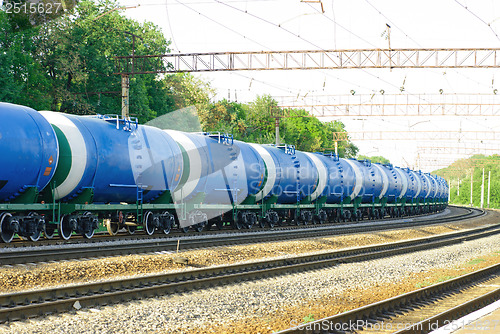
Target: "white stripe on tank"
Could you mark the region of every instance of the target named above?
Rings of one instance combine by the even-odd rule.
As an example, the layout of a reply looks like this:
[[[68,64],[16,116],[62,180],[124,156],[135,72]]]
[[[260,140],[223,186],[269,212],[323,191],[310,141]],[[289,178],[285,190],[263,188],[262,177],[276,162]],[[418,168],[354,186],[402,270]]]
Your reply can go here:
[[[382,199],[385,195],[387,192],[389,184],[389,180],[387,174],[384,170],[383,167],[377,164],[371,164],[374,166],[379,170],[382,175],[383,188],[381,194],[379,195],[379,199]]]
[[[185,151],[189,159],[188,164],[189,174],[185,184],[182,185],[177,189],[173,192],[173,196],[174,202],[178,202],[183,200],[190,195],[191,195],[196,188],[200,180],[202,172],[201,157],[199,152],[199,148],[196,145],[188,136],[183,133],[179,131],[173,130],[163,130],[168,134],[176,141],[176,143],[180,144]],[[183,170],[183,174],[187,171]],[[184,160],[183,163],[184,166]]]
[[[363,185],[363,175],[357,164],[353,161],[349,159],[344,159],[353,169],[355,176],[355,185],[353,189],[353,191],[350,195],[351,200],[357,197],[361,190]]]
[[[317,186],[315,190],[311,195],[311,200],[313,201],[315,200],[322,194],[327,183],[327,171],[325,166],[318,157],[316,157],[313,153],[305,152],[304,152],[312,161],[314,164],[318,172],[318,179]]]
[[[276,179],[276,167],[273,159],[271,155],[265,148],[258,144],[253,143],[249,143],[257,152],[263,160],[265,164],[267,172],[267,179],[263,180],[264,184],[260,191],[256,195],[256,200],[259,201],[266,197],[270,193],[274,186]]]
[[[401,198],[406,195],[408,188],[408,179],[406,175],[404,175],[403,171],[402,171],[398,168],[396,167],[394,168],[401,178],[402,180],[402,190],[400,195],[399,198]]]
[[[77,126],[67,117],[64,114],[50,111],[40,111],[40,114],[51,124],[52,124],[62,131],[68,142],[71,150],[71,167],[68,174],[62,183],[55,188],[55,199],[58,200],[67,196],[76,188],[82,179],[87,167],[87,150],[84,138]]]

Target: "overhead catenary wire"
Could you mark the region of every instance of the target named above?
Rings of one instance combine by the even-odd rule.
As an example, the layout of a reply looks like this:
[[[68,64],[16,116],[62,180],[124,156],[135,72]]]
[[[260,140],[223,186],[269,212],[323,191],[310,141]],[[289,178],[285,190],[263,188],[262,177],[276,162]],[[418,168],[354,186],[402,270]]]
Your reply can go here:
[[[500,42],[500,38],[499,36],[491,26],[492,25],[488,23],[483,19],[475,13],[468,8],[469,7],[456,0],[454,0],[455,2],[466,10],[480,21],[487,26]]]
[[[227,3],[219,0],[213,0],[218,3],[245,14],[271,25],[277,27],[294,36],[313,46],[319,50],[326,51],[325,49],[318,45],[280,25],[261,17],[246,10],[246,11],[238,8]],[[386,84],[394,87],[398,89],[400,88],[384,79],[383,79],[378,76],[368,72],[368,71],[362,69],[360,70]],[[355,36],[375,47],[375,45],[365,40],[361,37],[355,34],[343,26],[338,24],[338,26]],[[313,7],[308,3],[314,10],[319,11],[319,10]],[[328,76],[332,76],[327,72],[323,72],[321,73],[326,73]],[[344,81],[345,80],[335,77],[336,79]],[[322,15],[330,20],[331,20],[328,16]],[[359,85],[353,84],[359,87]]]
[[[234,29],[227,26],[189,6],[185,3],[183,3],[178,0],[176,0],[177,3],[202,16],[208,20],[250,41],[270,51],[277,51],[241,33]],[[358,84],[332,75],[328,73],[325,74],[335,79],[353,86],[360,88],[369,89],[368,87],[363,87]],[[276,84],[270,84],[263,81],[258,81],[271,87],[277,88]],[[295,36],[299,36],[285,28],[281,27],[281,28],[294,35]],[[270,24],[277,26],[280,26],[270,21],[266,21]],[[248,76],[237,74],[238,75],[250,79]],[[310,43],[307,39],[302,39],[307,42]],[[220,3],[225,4],[225,3],[219,1],[215,1]],[[238,9],[232,6],[229,7]],[[278,89],[283,90],[282,87]],[[245,13],[249,13],[246,10]]]
[[[178,52],[182,52],[181,51],[178,47],[174,37],[174,34],[172,29],[171,22],[168,9],[169,3],[168,5],[168,0],[165,0],[165,5],[166,13],[169,29],[173,43],[175,47]]]

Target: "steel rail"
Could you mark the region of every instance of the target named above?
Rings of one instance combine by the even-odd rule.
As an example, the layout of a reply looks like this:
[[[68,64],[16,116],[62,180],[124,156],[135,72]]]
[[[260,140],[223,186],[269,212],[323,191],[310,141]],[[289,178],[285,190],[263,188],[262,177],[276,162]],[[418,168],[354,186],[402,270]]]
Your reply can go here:
[[[377,333],[388,332],[398,334],[421,333],[428,333],[480,308],[485,306],[499,299],[500,295],[500,289],[491,287],[491,291],[457,306],[431,316],[423,320],[412,323],[405,321],[404,314],[434,304],[436,309],[441,304],[446,304],[448,298],[457,299],[459,294],[470,294],[480,290],[482,284],[500,277],[500,263],[468,274],[407,293],[346,312],[277,332],[277,334],[303,333],[314,334],[323,333],[352,332],[361,333],[365,330],[371,333],[374,329]],[[391,320],[403,314],[396,327],[392,324]],[[390,329],[397,328],[396,332]]]
[[[242,281],[262,279],[262,278],[327,267],[341,263],[362,261],[377,258],[392,256],[398,254],[434,248],[492,235],[500,232],[500,224],[494,225],[429,237],[403,241],[387,244],[374,245],[315,254],[237,264],[196,269],[187,271],[159,274],[93,283],[69,285],[67,286],[4,294],[0,294],[0,323],[8,322],[41,315],[71,310],[77,302],[82,307],[90,307],[103,304],[118,303],[133,299],[152,297],[226,284],[238,283]]]
[[[265,230],[252,232],[234,233],[228,235],[202,236],[198,238],[164,238],[140,242],[132,241],[128,243],[118,244],[111,242],[74,244],[70,245],[62,245],[58,248],[27,247],[7,248],[9,251],[0,251],[0,265],[7,265],[90,258],[167,251],[176,251],[179,239],[182,250],[241,244],[299,239],[324,236],[341,235],[401,228],[438,224],[481,216],[485,214],[485,210],[473,209],[467,209],[467,214],[455,215],[449,217],[431,218],[427,217],[421,220],[412,218],[412,221],[395,221],[389,223],[385,222],[367,222],[328,227],[320,225],[305,229],[297,229],[278,231]]]
[[[0,253],[2,249],[32,247],[67,244],[92,243],[97,243],[105,241],[128,240],[143,240],[163,238],[167,239],[172,238],[183,238],[191,236],[214,235],[234,233],[256,233],[268,231],[304,230],[304,229],[330,226],[337,227],[343,224],[356,224],[365,222],[384,222],[399,221],[403,219],[425,219],[442,212],[432,213],[409,216],[379,219],[377,220],[363,220],[347,223],[332,222],[321,224],[295,225],[277,225],[272,228],[266,227],[262,229],[257,227],[250,229],[245,229],[237,230],[224,228],[220,230],[214,229],[197,232],[192,231],[185,233],[179,231],[173,231],[168,235],[161,233],[156,233],[152,235],[143,234],[141,229],[137,233],[132,235],[125,232],[121,232],[114,236],[110,235],[104,231],[96,233],[93,238],[89,239],[76,235],[72,236],[70,240],[52,239],[45,239],[34,242],[27,240],[23,240],[17,239],[10,243],[0,243]],[[449,205],[448,208],[454,210],[466,210],[469,214],[473,211],[478,209]],[[450,214],[448,219],[458,218],[462,217],[463,213],[455,215]]]
[[[500,299],[500,287],[487,293],[466,302],[462,304],[439,313],[433,316],[414,324],[414,326],[400,330],[394,333],[397,334],[424,333],[430,332],[434,327],[439,328],[451,323],[452,320],[456,320],[465,315],[469,314],[494,302]],[[489,279],[485,277],[485,279],[474,282],[475,284],[479,284]],[[500,273],[497,272],[491,276],[494,277],[500,275]]]

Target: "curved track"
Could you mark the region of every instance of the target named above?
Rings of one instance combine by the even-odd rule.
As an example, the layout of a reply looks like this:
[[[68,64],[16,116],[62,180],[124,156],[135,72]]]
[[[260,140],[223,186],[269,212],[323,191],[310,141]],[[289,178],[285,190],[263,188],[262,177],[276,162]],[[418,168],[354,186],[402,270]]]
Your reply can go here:
[[[4,247],[0,254],[0,265],[9,265],[50,261],[89,258],[164,251],[175,251],[179,241],[181,250],[219,246],[288,240],[323,236],[348,234],[427,225],[444,223],[473,218],[486,214],[481,209],[453,208],[448,214],[441,213],[425,216],[383,221],[366,221],[353,224],[315,225],[299,228],[279,228],[274,230],[230,231],[233,233],[216,233],[193,236],[186,236],[151,238],[100,241],[96,240],[78,243],[65,243],[59,244],[16,247]]]
[[[492,303],[500,298],[500,263],[487,268],[453,279],[369,305],[357,309],[319,320],[290,329],[277,332],[281,334],[302,333],[395,333],[399,334],[422,333],[427,333],[446,325],[450,325],[452,321]]]
[[[166,239],[173,238],[180,239],[193,236],[215,235],[233,233],[251,233],[267,231],[276,231],[313,229],[319,227],[335,227],[345,225],[356,225],[364,223],[380,222],[384,223],[397,222],[401,221],[426,219],[426,217],[434,217],[437,215],[443,215],[443,210],[442,212],[393,218],[387,217],[383,219],[371,220],[364,220],[348,222],[331,222],[322,224],[292,225],[284,223],[271,228],[267,227],[263,228],[256,226],[251,229],[234,229],[231,225],[227,225],[219,230],[214,226],[209,230],[205,230],[198,232],[191,230],[187,232],[183,232],[180,230],[172,230],[169,234],[165,234],[157,232],[153,235],[148,235],[142,230],[137,230],[134,234],[130,234],[123,230],[113,236],[104,231],[96,233],[91,239],[86,238],[80,235],[72,235],[70,239],[64,240],[58,238],[48,239],[41,239],[36,242],[24,239],[16,238],[10,243],[0,243],[0,249],[14,248],[33,247],[53,245],[91,243],[96,243],[108,241],[127,240],[136,240]],[[448,216],[460,218],[466,212],[468,213],[477,209],[449,205],[445,210],[449,210]]]
[[[500,232],[500,224],[486,227],[423,238],[380,245],[368,246],[353,249],[336,251],[240,264],[205,268],[186,271],[114,280],[110,281],[75,285],[0,295],[0,323],[8,322],[35,316],[70,310],[78,305],[82,307],[89,307],[101,304],[118,303],[133,299],[144,298],[227,284],[302,271],[318,269],[340,263],[361,261],[369,259],[386,257],[398,254],[439,247],[472,239],[484,237]]]

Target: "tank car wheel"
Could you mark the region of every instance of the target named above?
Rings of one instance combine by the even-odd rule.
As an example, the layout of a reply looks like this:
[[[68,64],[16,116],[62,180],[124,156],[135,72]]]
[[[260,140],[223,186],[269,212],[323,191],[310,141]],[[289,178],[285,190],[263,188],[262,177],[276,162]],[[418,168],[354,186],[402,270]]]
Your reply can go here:
[[[324,224],[328,219],[328,215],[326,211],[322,209],[320,209],[318,213],[317,217],[319,224]]]
[[[127,232],[131,235],[133,235],[137,229],[137,226],[133,225],[127,225]]]
[[[10,243],[12,240],[14,236],[14,231],[11,231],[9,227],[10,227],[10,218],[13,216],[9,213],[2,213],[0,216],[0,234],[1,238],[4,243]]]
[[[28,236],[28,239],[33,242],[35,242],[39,240],[42,234],[42,229],[38,230],[40,229],[37,228],[33,235]],[[36,220],[38,226],[41,224],[44,230],[45,224],[45,219],[43,218],[41,218]],[[32,217],[37,216],[39,215],[35,212],[30,212],[27,217]]]
[[[356,222],[357,220],[357,215],[355,211],[348,211],[350,212],[350,216],[349,221],[352,222]]]
[[[385,208],[381,208],[380,211],[380,218],[383,219],[385,217],[386,213],[386,212]]]
[[[84,231],[80,234],[84,237],[88,239],[90,239],[94,236],[95,230],[96,229],[98,228],[99,224],[98,218],[95,216],[93,216],[92,212],[86,212],[82,215],[87,217],[90,219],[91,225],[89,231]]]
[[[182,227],[180,228],[183,233],[188,233],[190,228],[190,226],[184,226],[186,227]]]
[[[30,235],[29,238],[30,241],[35,242],[39,240],[41,236],[42,232],[43,231],[36,231],[34,235]]]
[[[175,222],[175,219],[173,215],[168,212],[164,212],[162,215],[162,229],[164,233],[165,234],[169,234]]]
[[[196,232],[202,232],[208,220],[207,214],[198,210],[190,213],[188,218],[189,224]]]
[[[359,222],[363,220],[363,214],[361,210],[359,209],[355,211],[353,217],[354,215],[354,220],[357,222]]]
[[[69,240],[72,234],[73,230],[73,218],[71,218],[71,220],[69,215],[63,215],[61,218],[59,225],[59,236],[64,240]]]
[[[87,239],[91,239],[94,235],[94,229],[91,229],[90,231],[82,233],[82,236],[86,238]]]
[[[205,226],[204,223],[200,223],[193,225],[193,229],[197,232],[199,233],[203,231]]]
[[[342,217],[340,211],[341,210],[335,209],[334,212],[333,217],[332,217],[334,222],[336,223],[340,223],[342,221]]]
[[[243,212],[239,211],[237,215],[236,219],[233,220],[232,224],[231,224],[233,228],[237,230],[241,230],[243,226],[243,218],[244,220],[243,214],[244,216]]]
[[[111,221],[112,220],[108,219],[106,221],[106,226],[107,230],[110,235],[115,236],[117,233],[119,229],[119,223]]]
[[[396,217],[398,217],[398,218],[402,216],[402,212],[401,208],[397,208],[396,211]]]
[[[257,222],[257,217],[255,213],[251,212],[248,212],[244,215],[246,216],[245,223],[245,228],[248,229],[252,229],[253,225],[255,225]]]
[[[279,220],[279,216],[278,213],[272,210],[267,210],[263,219],[267,225],[271,228],[272,228],[277,224]]]
[[[313,215],[311,211],[306,210],[302,210],[300,214],[300,221],[305,225],[307,225],[312,222],[313,219]]]
[[[218,230],[221,230],[224,226],[224,220],[223,222],[222,218],[220,218],[216,220],[215,226],[216,226]]]
[[[50,224],[46,224],[44,228],[44,237],[47,239],[52,239],[54,236],[56,228],[55,229],[54,225],[49,223]]]
[[[233,228],[237,230],[241,230],[243,226],[242,227],[242,223],[240,219],[235,219],[231,224]]]
[[[212,223],[209,222],[209,226],[211,223],[217,230],[221,230],[223,228],[224,224],[224,222],[222,216],[218,217],[217,217],[213,219],[212,218]],[[208,228],[207,229],[208,231]]]
[[[155,220],[154,214],[150,211],[148,211],[144,214],[143,219],[143,223],[144,231],[145,231],[147,235],[153,235],[153,234],[155,231],[155,224],[154,220]]]
[[[351,211],[347,210],[344,210],[343,215],[343,221],[346,222],[350,220],[352,215]]]

